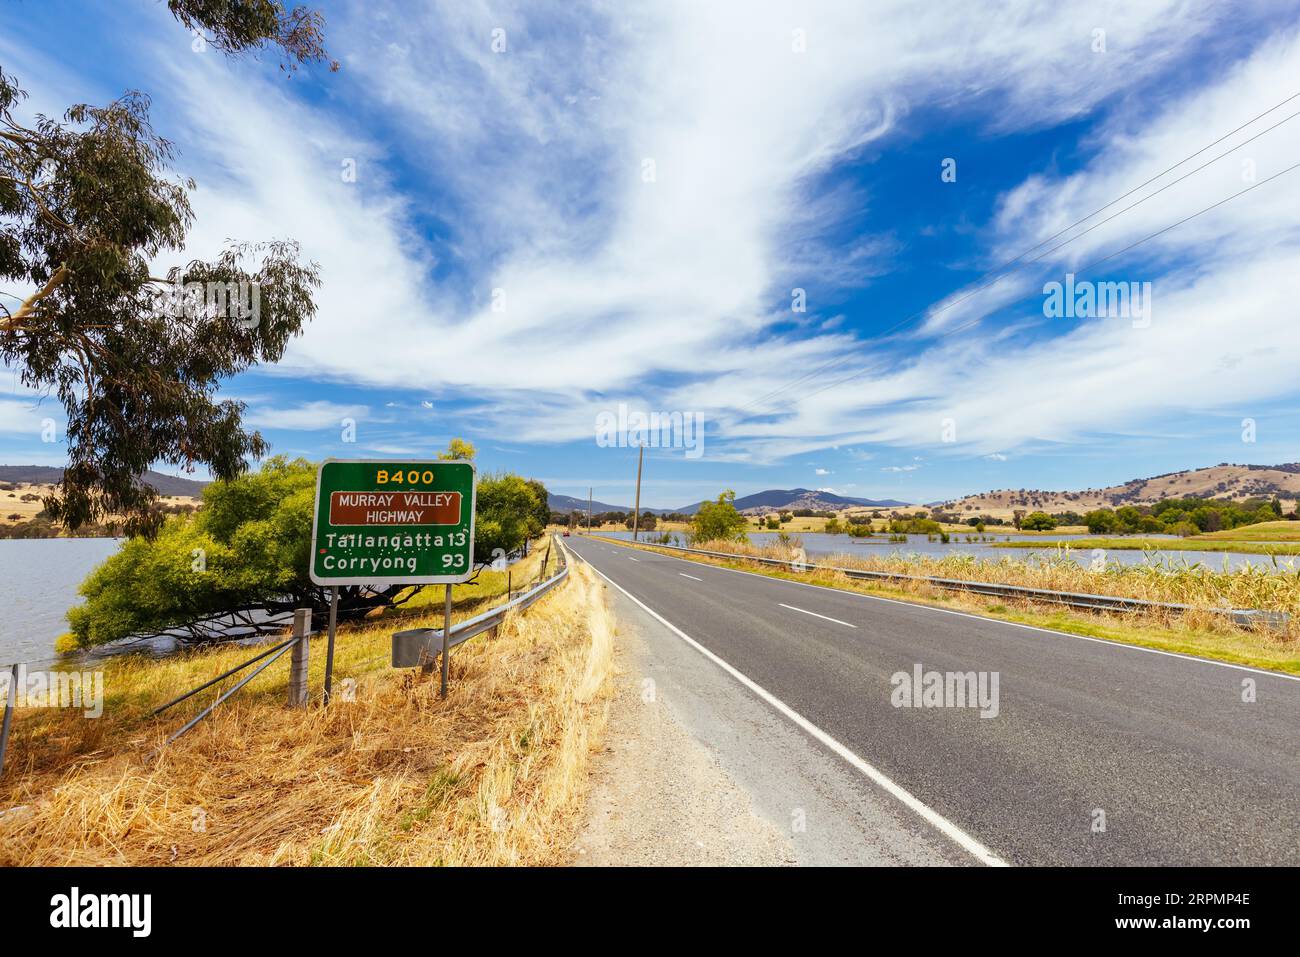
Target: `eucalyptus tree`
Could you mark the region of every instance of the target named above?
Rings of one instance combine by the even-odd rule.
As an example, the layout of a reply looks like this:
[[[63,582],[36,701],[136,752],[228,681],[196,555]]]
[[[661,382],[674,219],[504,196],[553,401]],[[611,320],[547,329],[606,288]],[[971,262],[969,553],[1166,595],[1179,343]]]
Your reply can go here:
[[[40,115],[25,123],[14,114],[25,94],[16,78],[0,67],[0,292],[0,359],[37,395],[56,395],[66,413],[67,464],[61,484],[45,503],[50,516],[72,530],[112,514],[124,516],[128,533],[153,534],[162,522],[156,492],[141,479],[145,470],[159,461],[189,470],[202,463],[218,478],[235,478],[268,449],[263,437],[242,427],[243,403],[216,399],[220,381],[259,362],[275,362],[315,313],[319,271],[292,240],[232,242],[212,260],[179,262],[159,271],[154,263],[183,256],[194,215],[188,196],[196,184],[173,174],[174,147],[150,125],[148,94],[132,90],[105,106],[73,104],[59,120]],[[282,70],[326,60],[321,15],[304,7],[287,8],[274,0],[169,0],[168,7],[179,23],[231,57],[270,48],[279,52]]]

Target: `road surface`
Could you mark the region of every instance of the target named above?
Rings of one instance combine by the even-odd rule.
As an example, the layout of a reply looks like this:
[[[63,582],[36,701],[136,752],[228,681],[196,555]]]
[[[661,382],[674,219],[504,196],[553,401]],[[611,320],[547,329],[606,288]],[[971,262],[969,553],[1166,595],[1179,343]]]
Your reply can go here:
[[[844,842],[867,844],[866,859],[907,863],[1138,865],[1300,864],[1300,680],[1274,673],[1157,652],[716,567],[577,536],[565,542],[609,581],[619,601],[636,606],[645,638],[696,660],[695,670],[679,683],[725,683],[730,700],[703,694],[693,701],[696,722],[709,727],[719,750],[747,747],[750,786],[796,794],[810,772],[820,776],[821,815],[842,818],[822,830],[840,850],[803,860],[849,860]],[[983,679],[984,701],[903,696],[903,673],[912,679],[918,670]],[[825,781],[828,762],[856,783]],[[770,761],[766,775],[753,764]]]

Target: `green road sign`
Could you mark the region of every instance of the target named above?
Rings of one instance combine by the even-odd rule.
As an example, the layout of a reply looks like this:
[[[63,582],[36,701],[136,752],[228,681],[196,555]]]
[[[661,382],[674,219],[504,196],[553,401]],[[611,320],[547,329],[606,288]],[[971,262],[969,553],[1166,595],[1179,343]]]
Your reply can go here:
[[[369,585],[459,583],[471,577],[473,568],[475,497],[475,465],[466,461],[359,461],[327,460],[321,465],[318,476],[313,526],[310,578],[318,585],[365,584]]]

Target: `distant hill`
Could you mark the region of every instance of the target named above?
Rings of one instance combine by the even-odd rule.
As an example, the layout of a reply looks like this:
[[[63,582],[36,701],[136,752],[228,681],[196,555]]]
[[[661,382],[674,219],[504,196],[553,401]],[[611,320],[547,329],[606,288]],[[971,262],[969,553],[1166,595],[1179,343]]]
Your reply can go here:
[[[21,466],[0,465],[0,482],[45,485],[55,485],[61,481],[63,472],[61,468],[35,465]],[[165,475],[151,470],[145,473],[145,481],[163,496],[200,497],[208,482],[194,480]]]
[[[809,509],[820,511],[835,510],[857,507],[897,507],[909,504],[898,500],[875,500],[843,496],[823,491],[799,488],[790,490],[769,490],[738,498],[735,504],[738,509],[748,514],[780,510]]]
[[[787,490],[767,490],[736,499],[736,507],[749,515],[774,511],[806,508],[819,511],[834,511],[857,507],[895,507],[909,504],[895,500],[880,501],[835,495],[831,493],[799,488]],[[549,507],[555,512],[567,512],[575,510],[586,513],[588,505],[586,500],[564,495],[550,494],[548,498]],[[655,508],[643,507],[643,511],[658,514],[678,513],[692,515],[698,511],[703,501],[678,508]],[[614,505],[594,501],[591,506],[594,513],[617,511],[632,512],[632,505]]]
[[[1255,497],[1271,498],[1277,495],[1286,505],[1300,499],[1300,462],[1270,466],[1222,464],[1211,467],[1173,472],[1147,478],[1133,479],[1123,484],[1104,488],[1073,491],[1052,491],[1028,489],[996,490],[939,503],[945,511],[994,513],[1019,508],[1052,512],[1069,510],[1079,512],[1105,507],[1112,508],[1128,505],[1149,505],[1164,499],[1188,497],[1229,499],[1239,501]]]
[[[588,499],[552,493],[548,493],[548,506],[554,512],[568,513],[574,510],[585,514],[588,508]],[[596,514],[604,512],[632,512],[634,506],[610,504],[596,500],[591,503],[592,512]],[[659,515],[677,512],[683,510],[643,506],[641,511]]]
[[[567,513],[573,511],[579,511],[585,514],[588,508],[588,500],[575,498],[571,496],[548,493],[548,505],[552,512]],[[598,501],[592,501],[591,506],[593,513],[610,512],[622,512],[631,511],[631,506],[613,505]]]

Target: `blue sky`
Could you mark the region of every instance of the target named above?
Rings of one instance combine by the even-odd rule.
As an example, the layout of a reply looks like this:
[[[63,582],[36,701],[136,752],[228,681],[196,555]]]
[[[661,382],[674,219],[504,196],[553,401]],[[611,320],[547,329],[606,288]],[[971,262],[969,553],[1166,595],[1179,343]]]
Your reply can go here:
[[[1000,487],[1081,488],[1223,461],[1269,464],[1300,460],[1295,340],[1300,214],[1300,161],[1300,94],[1298,3],[893,3],[320,3],[338,73],[309,67],[288,80],[273,57],[232,61],[188,35],[154,0],[0,6],[0,64],[32,94],[25,109],[59,114],[72,101],[104,102],[133,87],[152,94],[155,127],[178,145],[177,172],[195,177],[197,222],[185,257],[210,258],[226,239],[296,238],[323,269],[319,314],[277,367],[256,369],[226,384],[277,452],[310,457],[425,456],[460,435],[478,445],[480,466],[541,477],[554,492],[630,502],[636,451],[596,443],[596,417],[619,408],[699,414],[706,424],[702,455],[657,448],[648,453],[643,502],[671,508],[717,493],[797,486],[922,502]],[[0,463],[62,464],[60,444],[41,442],[43,419],[63,419],[56,402],[28,393],[11,370],[0,373]],[[1149,323],[1116,316],[1047,318],[1043,286],[1077,270],[1080,280],[1151,284]],[[1274,106],[1270,113],[1044,246],[1038,244]],[[987,280],[989,271],[1031,249],[1043,258]],[[1257,188],[1170,230],[1164,228],[1255,184]],[[1255,442],[1243,442],[1243,419],[1255,421]]]

